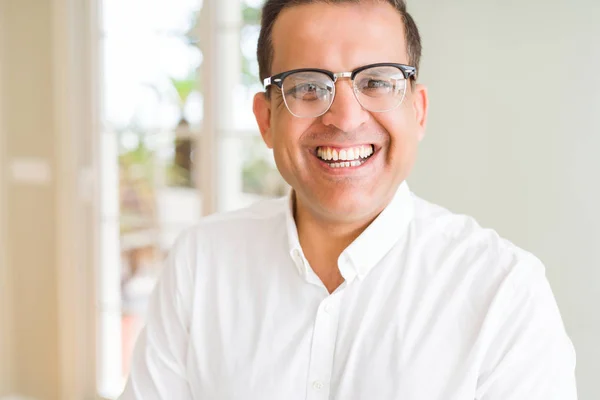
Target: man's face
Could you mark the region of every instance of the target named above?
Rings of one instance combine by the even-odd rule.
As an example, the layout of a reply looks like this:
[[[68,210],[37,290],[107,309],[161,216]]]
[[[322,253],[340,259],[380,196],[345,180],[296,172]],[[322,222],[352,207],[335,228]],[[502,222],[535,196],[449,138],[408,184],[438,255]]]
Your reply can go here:
[[[299,118],[292,115],[285,106],[281,91],[273,85],[270,89],[271,96],[268,100],[261,92],[255,97],[254,110],[262,135],[267,145],[273,149],[276,163],[281,174],[296,192],[297,204],[317,218],[332,222],[353,222],[375,217],[388,204],[398,187],[407,177],[415,161],[418,144],[424,134],[427,106],[427,94],[424,86],[407,84],[406,98],[399,107],[384,113],[370,112],[361,107],[354,95],[350,79],[342,78],[337,81],[335,98],[329,110],[318,118]],[[318,68],[338,72],[350,71],[364,65],[386,62],[408,64],[403,22],[401,16],[390,4],[374,2],[330,4],[318,3],[292,7],[284,10],[275,22],[272,35],[274,54],[271,73],[275,74],[297,68]],[[348,150],[362,147],[374,149],[374,153],[362,165],[346,168],[333,168],[331,164],[319,158],[320,149]]]

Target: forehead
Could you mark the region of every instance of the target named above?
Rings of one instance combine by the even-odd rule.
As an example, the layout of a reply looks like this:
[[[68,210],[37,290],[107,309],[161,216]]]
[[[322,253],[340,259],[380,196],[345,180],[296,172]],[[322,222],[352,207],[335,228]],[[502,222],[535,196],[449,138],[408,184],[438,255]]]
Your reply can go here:
[[[336,71],[348,71],[360,66],[380,62],[408,63],[402,17],[398,11],[387,2],[366,2],[358,3],[349,2],[334,4],[321,2],[291,7],[283,10],[277,19],[273,28],[272,37],[274,56],[272,66],[272,74],[296,68],[321,68]]]

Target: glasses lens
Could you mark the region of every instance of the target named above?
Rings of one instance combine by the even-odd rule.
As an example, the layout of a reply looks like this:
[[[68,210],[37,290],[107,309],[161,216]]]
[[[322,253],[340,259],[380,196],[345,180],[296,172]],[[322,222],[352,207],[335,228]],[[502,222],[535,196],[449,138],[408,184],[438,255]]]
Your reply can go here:
[[[294,115],[298,117],[316,117],[325,113],[332,103],[334,95],[334,83],[330,77],[324,73],[313,71],[308,71],[304,72],[298,72],[290,75],[285,78],[282,84],[282,90],[285,103],[289,111]]]
[[[406,79],[403,73],[399,68],[391,66],[379,66],[366,69],[358,73],[354,80],[354,87],[357,98],[360,103],[365,109],[375,112],[383,112],[391,110],[397,107],[404,99],[406,92]]]

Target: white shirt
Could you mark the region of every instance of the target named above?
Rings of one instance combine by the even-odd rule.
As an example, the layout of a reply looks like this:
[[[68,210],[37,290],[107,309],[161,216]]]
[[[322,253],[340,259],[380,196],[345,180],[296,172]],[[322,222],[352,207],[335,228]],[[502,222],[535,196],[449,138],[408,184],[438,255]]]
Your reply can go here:
[[[268,200],[236,212],[208,217],[178,240],[153,295],[146,328],[141,332],[133,358],[131,373],[121,400],[186,399],[211,400],[573,400],[577,398],[574,375],[575,355],[539,259],[497,236],[494,231],[482,228],[471,218],[454,214],[414,196],[404,182],[388,207],[339,257],[338,265],[345,282],[330,295],[303,255],[288,199]]]

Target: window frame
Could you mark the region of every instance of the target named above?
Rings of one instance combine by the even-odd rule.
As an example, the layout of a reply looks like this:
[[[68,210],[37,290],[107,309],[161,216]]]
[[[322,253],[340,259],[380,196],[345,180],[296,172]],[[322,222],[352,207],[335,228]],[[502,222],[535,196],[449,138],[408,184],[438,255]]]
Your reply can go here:
[[[99,177],[98,159],[95,155],[98,141],[98,123],[99,51],[97,38],[100,24],[99,0],[54,0],[52,4],[52,14],[54,41],[54,68],[53,72],[55,127],[57,133],[56,182],[58,196],[56,206],[57,269],[59,332],[59,370],[61,399],[98,399],[96,387],[96,290],[98,249],[96,235],[99,218],[97,181]]]

